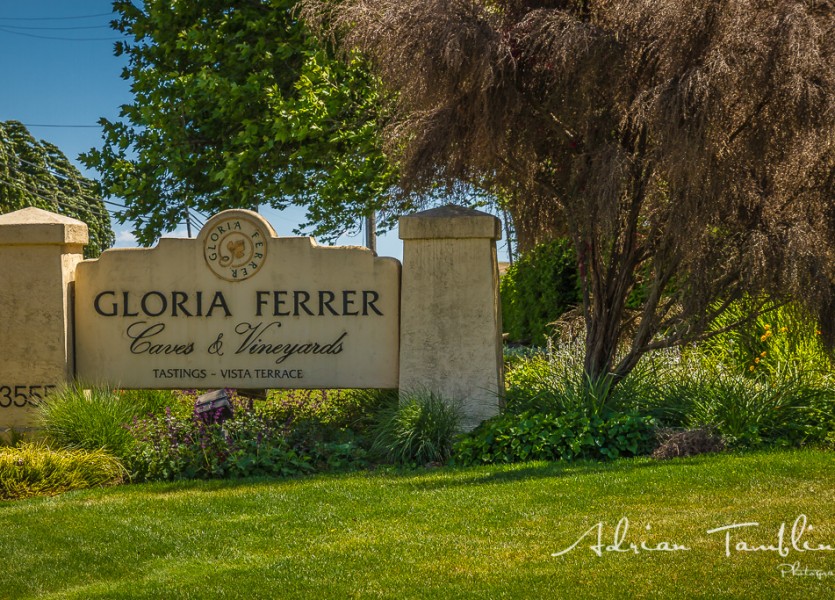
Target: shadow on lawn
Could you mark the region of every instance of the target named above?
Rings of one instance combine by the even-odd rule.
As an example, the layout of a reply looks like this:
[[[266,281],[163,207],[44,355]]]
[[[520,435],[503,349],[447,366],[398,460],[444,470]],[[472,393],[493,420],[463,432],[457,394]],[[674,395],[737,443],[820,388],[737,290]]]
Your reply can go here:
[[[504,465],[469,467],[456,467],[436,471],[434,477],[432,471],[421,471],[408,474],[402,483],[423,489],[491,484],[510,484],[526,480],[560,479],[581,475],[610,474],[623,474],[646,468],[663,469],[674,465],[677,469],[699,467],[711,458],[708,455],[683,460],[661,461],[644,458],[619,460],[611,463],[588,460],[567,463],[542,461]]]
[[[629,474],[650,469],[662,472],[673,467],[679,472],[715,466],[718,461],[739,460],[757,460],[765,455],[778,454],[786,456],[801,454],[798,458],[802,460],[802,450],[798,449],[763,448],[750,450],[736,450],[717,453],[707,453],[690,457],[661,460],[644,457],[624,458],[609,462],[582,460],[571,462],[548,462],[542,461],[501,465],[466,467],[452,467],[414,471],[402,474],[402,484],[428,490],[448,487],[493,484],[510,484],[526,480],[562,479],[583,475],[607,474],[615,476]],[[793,462],[786,460],[786,466]]]
[[[131,490],[139,494],[158,497],[173,496],[183,493],[213,493],[241,488],[252,488],[255,493],[259,488],[281,486],[294,487],[302,483],[322,486],[341,485],[352,479],[373,480],[384,480],[387,485],[406,486],[415,489],[427,490],[495,484],[511,484],[526,480],[562,479],[582,475],[608,474],[612,475],[627,474],[636,470],[675,468],[679,470],[698,468],[719,458],[742,457],[744,453],[722,453],[662,461],[645,457],[622,459],[611,462],[584,460],[573,462],[536,462],[466,467],[439,467],[408,469],[388,467],[344,473],[323,473],[282,478],[260,477],[237,479],[182,480],[170,482],[156,482],[117,487],[112,489]]]

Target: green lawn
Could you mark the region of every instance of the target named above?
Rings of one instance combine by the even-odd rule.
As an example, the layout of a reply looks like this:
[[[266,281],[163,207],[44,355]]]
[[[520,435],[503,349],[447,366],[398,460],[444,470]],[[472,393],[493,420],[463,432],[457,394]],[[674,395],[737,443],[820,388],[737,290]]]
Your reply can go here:
[[[0,581],[1,598],[422,598],[835,598],[835,550],[801,553],[791,549],[785,558],[772,551],[725,553],[724,533],[706,534],[709,529],[736,523],[758,522],[761,526],[733,532],[732,541],[745,540],[750,546],[776,544],[780,525],[785,521],[787,545],[795,518],[806,514],[810,526],[798,543],[835,545],[835,454],[818,451],[790,451],[705,457],[661,463],[646,459],[570,465],[535,463],[514,466],[432,470],[407,473],[363,473],[284,480],[217,481],[125,486],[0,504],[0,555],[5,560]],[[663,541],[692,548],[674,552],[592,552],[597,532],[560,557],[551,555],[566,548],[597,523],[603,522],[603,544],[613,544],[614,527],[623,516],[630,524],[623,546],[643,540],[652,547]],[[781,575],[779,564],[794,564],[832,576]]]

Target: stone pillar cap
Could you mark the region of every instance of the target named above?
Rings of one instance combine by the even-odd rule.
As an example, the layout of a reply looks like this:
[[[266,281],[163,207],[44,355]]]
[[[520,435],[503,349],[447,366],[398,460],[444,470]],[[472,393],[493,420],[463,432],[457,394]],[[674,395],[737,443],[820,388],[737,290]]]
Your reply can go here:
[[[87,225],[81,221],[34,207],[29,207],[6,214],[0,215],[0,244],[5,245],[86,245],[89,241]]]
[[[440,239],[485,238],[499,241],[502,237],[500,220],[496,217],[487,213],[457,205],[449,204],[445,206],[401,217],[399,221],[399,238],[404,240],[409,239]]]

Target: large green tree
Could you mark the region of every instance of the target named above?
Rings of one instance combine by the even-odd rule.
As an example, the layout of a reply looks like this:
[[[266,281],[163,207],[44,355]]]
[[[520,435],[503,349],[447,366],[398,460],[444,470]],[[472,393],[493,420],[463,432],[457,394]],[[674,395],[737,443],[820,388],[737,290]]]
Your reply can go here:
[[[198,2],[147,0],[140,5],[127,1],[113,2],[120,16],[112,25],[127,37],[116,45],[116,53],[129,59],[122,76],[131,82],[134,101],[122,107],[121,120],[102,120],[104,145],[82,157],[87,165],[100,171],[105,191],[124,200],[127,208],[118,215],[123,222],[130,222],[140,243],[148,244],[183,220],[185,206],[212,213],[222,209],[266,205],[281,209],[293,203],[308,208],[306,228],[325,239],[352,226],[371,210],[391,208],[394,173],[382,151],[378,133],[381,116],[377,85],[356,56],[343,64],[331,58],[326,45],[318,43],[295,16],[295,0],[202,0]],[[393,220],[396,210],[381,214],[383,227]]]
[[[819,317],[826,339],[835,346],[835,6],[831,0],[345,0],[340,2],[305,0],[304,17],[341,41],[347,53],[360,49],[398,102],[384,133],[389,147],[396,148],[401,187],[422,190],[444,179],[491,180],[511,191],[524,227],[567,232],[576,250],[586,328],[585,371],[591,381],[616,382],[630,372],[647,350],[704,339],[713,320],[738,298],[798,298]],[[638,286],[642,289],[640,311],[627,311],[627,301]]]
[[[16,121],[0,122],[0,214],[28,207],[37,207],[81,220],[88,225],[90,241],[85,250],[85,257],[95,257],[114,244],[115,240],[110,218],[96,183],[84,177],[55,145],[45,141],[37,141],[21,123]]]

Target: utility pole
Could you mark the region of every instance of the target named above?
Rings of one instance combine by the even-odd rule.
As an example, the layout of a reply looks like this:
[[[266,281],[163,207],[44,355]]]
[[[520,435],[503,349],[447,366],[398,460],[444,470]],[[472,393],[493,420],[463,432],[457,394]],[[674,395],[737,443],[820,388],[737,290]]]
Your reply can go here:
[[[376,211],[372,210],[366,217],[365,230],[366,230],[365,243],[366,247],[376,254],[377,253],[376,240]]]
[[[191,219],[190,210],[187,204],[185,207],[185,216],[187,231],[187,237],[192,239],[192,234]]]

